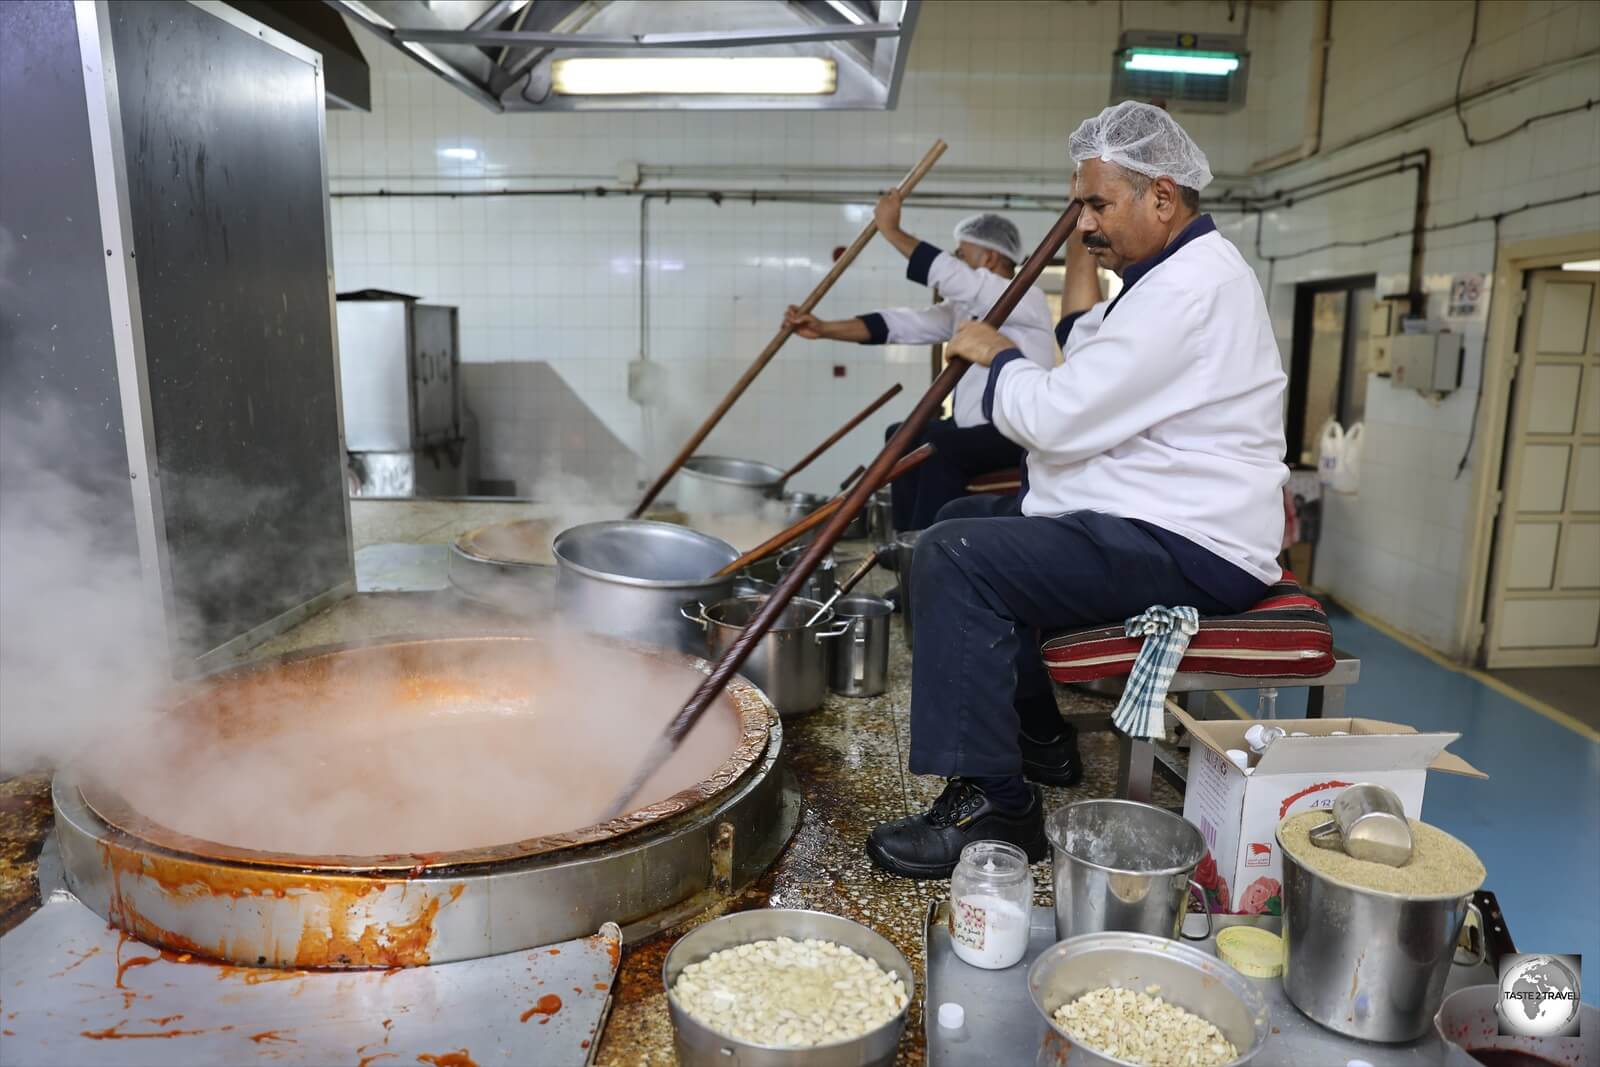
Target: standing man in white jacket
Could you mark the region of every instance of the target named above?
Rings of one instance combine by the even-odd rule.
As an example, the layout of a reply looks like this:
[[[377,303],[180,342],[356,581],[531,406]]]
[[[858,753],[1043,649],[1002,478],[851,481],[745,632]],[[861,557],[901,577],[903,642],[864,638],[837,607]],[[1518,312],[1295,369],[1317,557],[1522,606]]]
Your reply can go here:
[[[791,305],[784,322],[803,338],[840,340],[868,344],[927,344],[948,342],[963,322],[983,317],[1006,288],[1023,256],[1020,233],[1014,224],[1002,216],[988,212],[967,218],[955,227],[955,253],[947,252],[901,229],[902,194],[895,189],[880,199],[874,211],[878,230],[907,260],[907,279],[936,289],[943,302],[924,308],[886,309],[843,320],[822,320]],[[890,486],[896,530],[920,530],[932,524],[943,505],[966,494],[966,485],[976,476],[1023,463],[1023,448],[997,431],[982,408],[988,370],[975,367],[965,375],[954,393],[951,418],[932,423],[917,444],[932,442],[936,453],[917,469],[900,477]],[[1057,351],[1047,301],[1037,286],[1029,289],[1005,323],[1006,332],[1024,356],[1044,370],[1054,366]]]
[[[928,812],[878,826],[868,835],[867,852],[879,866],[909,877],[946,878],[969,841],[996,838],[1020,845],[1034,861],[1047,854],[1041,795],[1025,778],[1050,782],[1062,767],[1077,767],[1076,742],[1056,710],[1038,650],[1038,631],[1119,622],[1155,605],[1195,607],[1203,616],[1246,611],[1279,577],[1285,442],[1281,409],[1285,378],[1260,285],[1240,253],[1198,209],[1198,192],[1212,179],[1205,154],[1164,110],[1126,101],[1083,123],[1070,139],[1081,218],[1069,248],[1062,365],[1045,370],[1020,355],[1011,337],[974,321],[960,326],[949,350],[988,370],[983,406],[998,431],[1029,451],[1024,492],[1018,498],[975,497],[953,502],[918,542],[911,580],[915,588],[911,772],[946,776],[950,783]],[[1094,264],[1118,273],[1125,284],[1115,301],[1100,301]]]

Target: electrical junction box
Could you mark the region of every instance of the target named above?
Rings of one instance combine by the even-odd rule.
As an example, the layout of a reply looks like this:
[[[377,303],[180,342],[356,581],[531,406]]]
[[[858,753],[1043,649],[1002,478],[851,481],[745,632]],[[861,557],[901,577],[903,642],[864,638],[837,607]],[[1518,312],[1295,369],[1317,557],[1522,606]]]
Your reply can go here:
[[[1464,349],[1462,335],[1445,333],[1399,334],[1386,339],[1391,363],[1391,383],[1425,393],[1447,393],[1459,388]]]
[[[1396,305],[1392,300],[1384,299],[1373,302],[1368,327],[1369,351],[1368,365],[1371,373],[1384,376],[1391,374],[1393,365],[1392,356],[1391,336],[1395,333],[1398,320]]]

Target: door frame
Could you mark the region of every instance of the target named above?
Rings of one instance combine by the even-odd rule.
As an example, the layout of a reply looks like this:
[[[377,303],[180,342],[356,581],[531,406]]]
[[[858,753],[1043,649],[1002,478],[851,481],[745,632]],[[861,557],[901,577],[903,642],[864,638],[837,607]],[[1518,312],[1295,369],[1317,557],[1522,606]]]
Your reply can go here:
[[[1482,665],[1486,633],[1484,614],[1489,590],[1491,554],[1497,526],[1499,484],[1504,462],[1505,438],[1509,422],[1512,376],[1528,271],[1551,268],[1575,259],[1593,258],[1600,247],[1600,229],[1567,235],[1508,242],[1500,246],[1494,267],[1484,345],[1478,413],[1472,432],[1477,461],[1473,466],[1467,540],[1458,591],[1456,642],[1464,662]]]
[[[1292,466],[1299,464],[1299,446],[1304,438],[1305,407],[1310,357],[1312,318],[1316,296],[1328,292],[1352,292],[1365,288],[1376,288],[1376,274],[1364,273],[1328,279],[1320,279],[1293,283],[1294,300],[1285,415],[1285,437],[1288,463]],[[1340,386],[1335,404],[1335,416],[1342,415],[1344,391],[1344,352],[1349,340],[1350,310],[1347,305],[1340,355]]]

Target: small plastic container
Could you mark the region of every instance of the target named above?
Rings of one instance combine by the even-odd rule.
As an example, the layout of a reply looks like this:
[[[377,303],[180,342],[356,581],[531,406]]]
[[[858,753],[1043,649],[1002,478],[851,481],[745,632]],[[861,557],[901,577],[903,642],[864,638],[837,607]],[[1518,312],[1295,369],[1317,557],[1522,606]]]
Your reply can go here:
[[[1027,954],[1034,883],[1025,853],[1014,845],[997,841],[979,841],[966,845],[951,879],[951,890],[949,930],[955,954],[967,964],[987,969],[1003,969],[1017,964]]]

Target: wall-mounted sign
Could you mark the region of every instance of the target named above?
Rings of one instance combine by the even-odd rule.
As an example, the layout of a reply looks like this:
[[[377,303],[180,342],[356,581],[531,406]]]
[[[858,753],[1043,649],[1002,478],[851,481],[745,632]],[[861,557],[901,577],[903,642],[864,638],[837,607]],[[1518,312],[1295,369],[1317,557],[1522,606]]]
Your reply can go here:
[[[1486,275],[1482,273],[1456,274],[1452,278],[1446,315],[1453,317],[1470,317],[1477,314],[1482,303],[1486,287]]]

